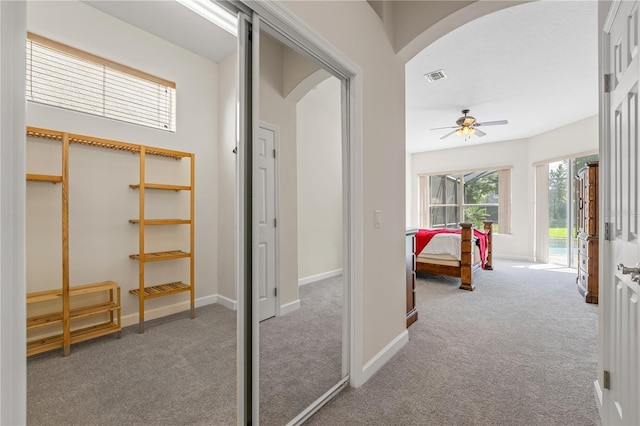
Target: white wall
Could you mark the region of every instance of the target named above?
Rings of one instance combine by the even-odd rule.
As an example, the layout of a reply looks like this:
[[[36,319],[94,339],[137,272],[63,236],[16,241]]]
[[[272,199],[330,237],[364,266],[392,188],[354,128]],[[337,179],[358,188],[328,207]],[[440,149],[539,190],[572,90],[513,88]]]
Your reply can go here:
[[[306,282],[316,276],[339,272],[343,267],[342,184],[342,134],[341,111],[341,83],[336,77],[330,77],[309,92],[298,102],[296,107],[297,119],[298,243],[298,274],[299,282]]]
[[[219,63],[219,129],[218,174],[219,180],[218,199],[218,286],[219,302],[223,303],[225,299],[236,301],[235,273],[236,261],[236,234],[235,227],[237,223],[236,200],[236,170],[237,155],[232,153],[237,143],[236,124],[237,92],[237,55],[235,54]]]
[[[598,150],[599,127],[597,115],[590,117],[530,138],[529,145],[529,160],[531,163],[568,158],[579,154]]]
[[[292,260],[297,258],[298,249],[297,244],[297,162],[295,102],[283,98],[283,71],[285,48],[282,44],[261,33],[260,44],[260,121],[275,126],[279,129],[279,145],[278,155],[279,171],[278,180],[279,184],[278,193],[279,197],[277,209],[280,252],[279,267],[280,272],[279,293],[281,305],[286,305],[298,300],[298,273],[297,262]]]
[[[175,133],[162,131],[31,103],[26,106],[28,125],[196,153],[195,218],[196,225],[195,272],[196,298],[212,301],[217,292],[218,165],[218,65],[212,62],[111,17],[80,2],[29,2],[28,7],[28,30],[52,39],[175,82],[177,86],[177,129]],[[114,279],[121,286],[123,325],[137,321],[137,298],[127,291],[138,286],[138,264],[127,256],[138,251],[137,241],[138,227],[128,223],[128,219],[137,217],[137,192],[129,189],[128,184],[137,183],[137,156],[120,152],[73,145],[70,154],[70,262],[71,285]],[[59,229],[28,226],[27,243],[28,268],[31,274],[28,280],[28,290],[33,292],[49,270],[57,271],[59,258],[38,252],[42,242],[49,241],[54,245],[60,238]],[[188,217],[188,211],[177,206],[188,206],[188,193],[158,194],[147,191],[147,217]],[[188,159],[178,163],[172,160],[149,159],[148,179],[168,183],[188,182]],[[147,265],[147,286],[175,279],[189,280],[187,259]],[[178,248],[188,250],[188,226],[148,230],[148,249],[171,249],[172,240],[180,241]],[[185,309],[188,293],[149,301],[147,310],[183,302],[175,310]],[[27,218],[31,224],[57,210],[55,206],[44,206],[40,209],[29,208]],[[50,167],[48,158],[30,155],[27,162],[30,173]],[[37,205],[39,195],[48,190],[32,184],[27,192],[27,205]],[[170,313],[170,309],[156,314]]]
[[[411,220],[406,226],[419,226],[418,208],[419,198],[419,188],[418,175],[423,174],[482,168],[491,169],[508,166],[512,167],[511,182],[511,205],[512,231],[510,235],[494,234],[493,253],[495,257],[535,260],[534,242],[535,202],[535,170],[534,163],[547,160],[565,158],[598,150],[598,130],[597,117],[591,117],[531,138],[512,141],[474,145],[464,148],[426,152],[413,154],[411,176],[412,198],[410,204],[412,209]]]

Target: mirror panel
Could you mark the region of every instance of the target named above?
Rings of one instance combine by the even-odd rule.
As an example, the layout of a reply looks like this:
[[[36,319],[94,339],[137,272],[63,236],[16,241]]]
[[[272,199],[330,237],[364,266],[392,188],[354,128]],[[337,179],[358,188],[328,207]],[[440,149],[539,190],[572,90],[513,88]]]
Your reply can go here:
[[[259,227],[258,246],[267,248],[274,241],[273,258],[266,254],[259,263],[257,288],[262,288],[259,313],[260,357],[259,366],[260,424],[285,424],[291,421],[344,378],[347,370],[343,336],[346,325],[344,299],[346,282],[342,274],[344,258],[343,189],[343,163],[341,81],[296,51],[262,31],[259,38],[260,54],[260,125],[258,147],[269,146],[263,152],[269,153],[275,148],[276,156],[256,157],[258,176],[270,177],[268,162],[274,167],[273,179],[258,179],[253,200],[262,206],[268,204],[263,201],[273,196],[274,222],[269,215],[264,222],[273,233],[273,237]],[[266,276],[263,272],[273,272],[273,276]]]

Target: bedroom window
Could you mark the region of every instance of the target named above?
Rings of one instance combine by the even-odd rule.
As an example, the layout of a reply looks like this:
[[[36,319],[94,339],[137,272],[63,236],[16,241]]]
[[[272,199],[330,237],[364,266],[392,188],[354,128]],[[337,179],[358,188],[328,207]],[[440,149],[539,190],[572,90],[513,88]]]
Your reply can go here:
[[[466,171],[437,175],[424,175],[420,177],[421,207],[421,226],[431,228],[457,228],[459,222],[472,222],[478,229],[483,229],[483,220],[493,220],[493,231],[497,233],[510,233],[510,169],[493,170]]]
[[[48,105],[163,130],[176,131],[176,84],[171,82],[34,34],[28,33],[26,48],[26,100],[33,102]]]

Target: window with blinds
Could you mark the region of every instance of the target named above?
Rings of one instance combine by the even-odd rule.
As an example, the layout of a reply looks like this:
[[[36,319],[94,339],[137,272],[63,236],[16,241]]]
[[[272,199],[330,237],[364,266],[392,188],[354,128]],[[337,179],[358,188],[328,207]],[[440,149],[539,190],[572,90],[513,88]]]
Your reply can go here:
[[[29,33],[26,48],[26,100],[33,102],[63,108],[158,129],[176,131],[176,84],[168,81],[31,33]]]
[[[510,168],[493,170],[474,170],[431,175],[425,174],[420,176],[420,226],[430,228],[457,228],[460,222],[471,222],[479,229],[483,229],[483,221],[488,220],[493,221],[493,232],[507,234],[511,232],[511,208]]]

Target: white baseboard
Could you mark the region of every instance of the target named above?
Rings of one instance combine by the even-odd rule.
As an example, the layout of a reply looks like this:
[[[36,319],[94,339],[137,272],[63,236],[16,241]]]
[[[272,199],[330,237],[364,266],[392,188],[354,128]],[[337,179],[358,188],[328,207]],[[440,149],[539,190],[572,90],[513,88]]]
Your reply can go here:
[[[302,278],[298,278],[298,285],[301,286],[315,282],[325,279],[337,276],[342,275],[344,269],[340,268],[340,269],[335,270]]]
[[[365,383],[387,362],[408,342],[409,338],[408,332],[406,329],[389,343],[363,366],[362,371],[362,382],[360,385]]]
[[[217,297],[217,303],[229,309],[236,311],[237,309],[237,301],[231,299],[224,296],[218,294]]]
[[[197,308],[199,307],[208,305],[218,303],[218,300],[219,296],[214,294],[215,295],[211,295],[198,298],[195,299],[195,307]]]
[[[280,316],[282,316],[295,311],[299,309],[300,307],[300,301],[299,299],[292,302],[286,303],[288,304],[281,305],[280,310]]]
[[[535,257],[524,256],[506,255],[501,254],[499,255],[493,254],[493,259],[497,259],[510,260],[528,262],[535,262]]]
[[[596,403],[600,416],[602,416],[603,398],[603,392],[601,388],[598,380],[597,380],[595,381],[594,382],[594,395],[596,402]]]
[[[184,301],[178,303],[148,310],[145,311],[145,320],[151,320],[163,317],[188,310],[190,309],[190,301]],[[236,309],[236,302],[222,296],[213,294],[195,299],[195,308],[205,306],[212,304],[220,303],[221,305],[234,310]],[[122,316],[122,327],[138,324],[139,320],[139,316],[137,312],[132,314]]]

